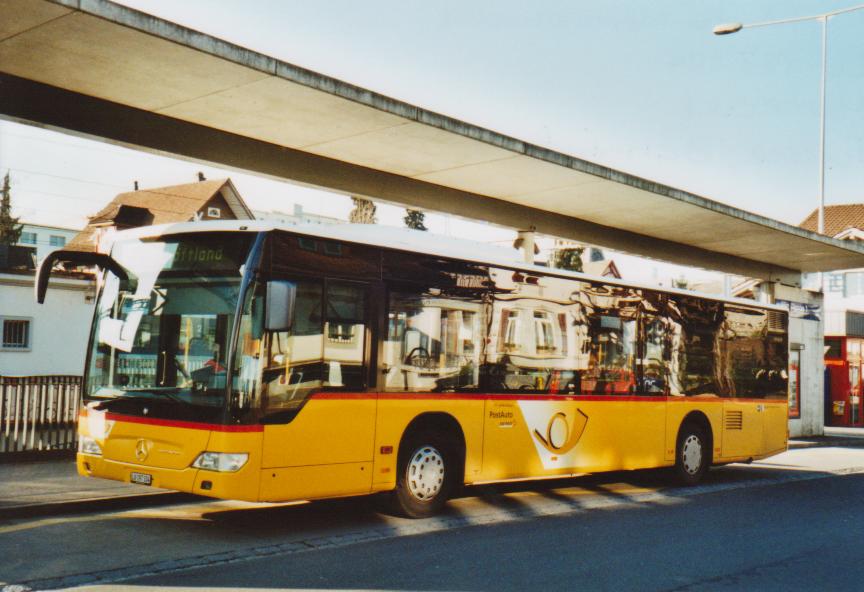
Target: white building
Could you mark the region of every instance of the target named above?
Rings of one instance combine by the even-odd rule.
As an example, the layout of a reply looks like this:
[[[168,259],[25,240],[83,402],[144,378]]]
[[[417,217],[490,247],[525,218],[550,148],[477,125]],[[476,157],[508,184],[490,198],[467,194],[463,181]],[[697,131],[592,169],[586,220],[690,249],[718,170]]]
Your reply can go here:
[[[23,223],[21,235],[15,246],[26,248],[0,263],[0,376],[61,375],[82,375],[84,368],[84,356],[90,323],[92,318],[95,284],[91,274],[57,274],[50,283],[51,290],[57,293],[50,304],[42,306],[36,304],[33,293],[35,266],[50,252],[64,247],[80,230],[27,223]]]
[[[343,224],[347,221],[338,218],[305,212],[301,204],[294,204],[293,213],[289,213],[275,210],[271,211],[254,211],[254,218],[260,220],[265,220],[290,224]]]
[[[17,244],[21,246],[36,248],[36,256],[37,262],[42,260],[46,255],[55,250],[62,248],[76,236],[81,229],[77,229],[42,225],[27,223],[23,223],[21,235]]]
[[[0,272],[0,359],[0,376],[67,375],[82,376],[84,369],[86,345],[93,313],[95,294],[95,282],[85,274],[53,274],[49,285],[50,297],[46,305],[37,304],[34,297],[34,272],[6,270]]]

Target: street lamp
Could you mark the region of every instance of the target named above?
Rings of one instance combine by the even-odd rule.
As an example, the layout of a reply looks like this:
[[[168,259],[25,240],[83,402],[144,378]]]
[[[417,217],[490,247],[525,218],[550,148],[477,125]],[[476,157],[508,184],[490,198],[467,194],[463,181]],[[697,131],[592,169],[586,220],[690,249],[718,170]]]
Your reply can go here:
[[[824,195],[825,175],[824,171],[825,157],[825,104],[827,57],[827,26],[830,18],[837,15],[864,9],[864,4],[811,16],[793,18],[748,24],[734,23],[717,25],[713,30],[714,35],[727,35],[735,33],[743,29],[805,21],[816,20],[821,21],[822,35],[822,57],[820,91],[820,133],[819,156],[819,186],[818,232],[824,235],[824,212],[825,204]]]

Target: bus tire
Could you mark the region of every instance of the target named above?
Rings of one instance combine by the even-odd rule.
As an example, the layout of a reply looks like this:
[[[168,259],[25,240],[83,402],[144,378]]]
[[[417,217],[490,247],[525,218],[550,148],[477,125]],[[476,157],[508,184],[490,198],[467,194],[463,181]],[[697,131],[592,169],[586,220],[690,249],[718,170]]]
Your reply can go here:
[[[395,513],[412,518],[424,518],[436,514],[444,505],[454,489],[454,484],[457,480],[458,456],[452,445],[445,438],[433,431],[424,431],[408,435],[400,447],[396,488],[392,493],[392,508]]]
[[[709,469],[711,453],[710,443],[703,427],[694,422],[688,422],[683,425],[679,431],[676,447],[676,460],[674,470],[676,480],[683,485],[691,486],[700,482]]]

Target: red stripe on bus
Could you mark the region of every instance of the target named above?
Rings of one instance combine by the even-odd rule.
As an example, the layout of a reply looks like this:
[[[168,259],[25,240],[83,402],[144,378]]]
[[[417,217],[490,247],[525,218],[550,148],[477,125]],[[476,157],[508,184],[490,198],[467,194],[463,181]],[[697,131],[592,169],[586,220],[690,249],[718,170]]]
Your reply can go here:
[[[110,420],[149,425],[213,431],[222,432],[259,432],[263,431],[263,425],[227,425],[153,418],[148,418],[136,416],[131,416],[112,413],[107,413],[106,418]]]
[[[461,393],[457,394],[413,393],[359,393],[337,392],[320,392],[310,395],[310,399],[323,400],[364,400],[369,399],[392,400],[479,400],[560,401],[640,402],[671,402],[714,403],[732,402],[737,403],[788,403],[783,399],[751,399],[723,397],[711,398],[701,398],[681,396],[583,395],[538,395],[510,394],[473,394]]]

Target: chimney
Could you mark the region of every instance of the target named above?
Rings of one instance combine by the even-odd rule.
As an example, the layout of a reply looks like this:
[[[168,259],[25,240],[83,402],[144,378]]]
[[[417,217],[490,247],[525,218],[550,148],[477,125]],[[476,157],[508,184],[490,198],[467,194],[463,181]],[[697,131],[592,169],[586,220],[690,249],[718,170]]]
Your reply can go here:
[[[138,191],[139,189],[139,184],[137,180],[135,180],[134,183],[134,191]]]
[[[205,181],[206,179],[205,175],[204,174],[201,170],[197,173],[198,177],[198,181],[201,182]]]
[[[535,230],[533,226],[528,230],[519,230],[518,233],[517,238],[514,242],[513,247],[518,250],[521,249],[523,252],[523,260],[529,264],[533,264],[535,255],[539,254],[539,248],[535,243]]]

